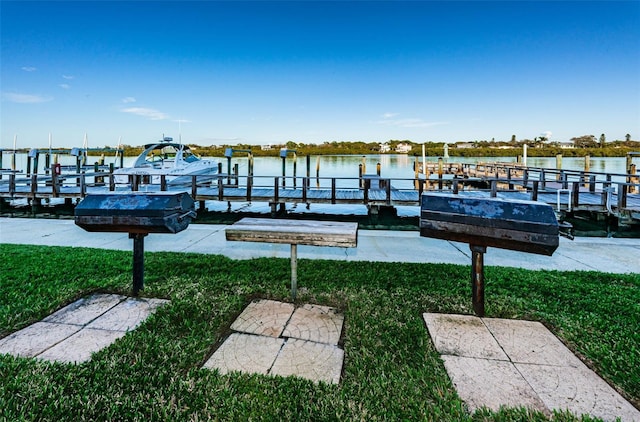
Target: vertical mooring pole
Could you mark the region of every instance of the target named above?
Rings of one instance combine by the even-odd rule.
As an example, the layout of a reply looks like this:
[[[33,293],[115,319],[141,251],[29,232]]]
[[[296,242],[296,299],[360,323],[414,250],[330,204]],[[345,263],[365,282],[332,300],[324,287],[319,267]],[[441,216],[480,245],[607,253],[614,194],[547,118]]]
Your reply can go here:
[[[484,262],[483,257],[486,250],[486,246],[469,245],[472,253],[472,303],[474,311],[478,317],[484,317],[485,312],[484,309]]]
[[[129,233],[129,238],[133,239],[133,295],[138,296],[139,291],[144,289],[144,237],[148,234],[144,233]]]

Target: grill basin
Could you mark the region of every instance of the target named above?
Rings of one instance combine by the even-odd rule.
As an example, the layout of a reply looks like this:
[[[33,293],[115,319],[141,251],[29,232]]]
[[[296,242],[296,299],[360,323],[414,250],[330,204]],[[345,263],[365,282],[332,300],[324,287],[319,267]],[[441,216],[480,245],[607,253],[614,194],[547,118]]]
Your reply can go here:
[[[194,200],[186,193],[138,193],[104,194],[87,195],[75,208],[75,224],[90,232],[127,232],[133,241],[133,293],[135,297],[144,286],[144,237],[151,233],[177,233],[187,228],[192,218],[196,217]]]
[[[559,225],[552,207],[546,204],[532,201],[517,201],[494,198],[485,198],[463,197],[458,195],[433,193],[421,195],[420,236],[468,243],[472,253],[472,291],[474,311],[480,316],[484,316],[484,270],[483,255],[488,247],[492,247],[551,256],[559,245]]]
[[[86,196],[75,208],[75,224],[90,232],[106,232],[151,233],[177,233],[187,228],[190,222],[191,218],[195,217],[195,204],[189,194],[183,193],[137,193],[115,194],[98,194]]]
[[[509,201],[496,198],[472,198],[446,194],[422,194],[421,205],[420,232],[422,236],[462,242],[480,246],[487,246],[551,256],[559,244],[559,227],[553,208],[549,205],[532,201]]]

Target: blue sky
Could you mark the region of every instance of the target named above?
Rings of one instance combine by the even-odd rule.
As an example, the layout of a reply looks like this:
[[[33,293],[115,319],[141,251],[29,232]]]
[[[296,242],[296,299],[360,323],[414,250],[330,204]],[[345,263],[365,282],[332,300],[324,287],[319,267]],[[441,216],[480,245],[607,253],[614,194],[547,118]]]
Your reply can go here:
[[[563,141],[579,135],[605,133],[608,140],[621,139],[628,133],[640,140],[640,1],[496,1],[410,1],[196,2],[118,1],[4,1],[0,2],[1,28],[1,119],[0,148],[11,148],[16,134],[19,147],[44,147],[51,132],[54,147],[81,146],[86,132],[91,147],[123,143],[137,146],[167,136],[202,145],[220,144],[349,141],[382,142],[392,139],[408,139],[415,142],[491,140],[530,139],[549,132],[552,139]]]

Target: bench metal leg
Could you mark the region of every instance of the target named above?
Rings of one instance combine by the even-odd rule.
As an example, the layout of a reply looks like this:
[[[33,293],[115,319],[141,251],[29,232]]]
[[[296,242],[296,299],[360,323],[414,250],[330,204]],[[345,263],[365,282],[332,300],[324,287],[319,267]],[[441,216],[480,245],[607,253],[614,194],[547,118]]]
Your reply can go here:
[[[294,301],[296,299],[297,291],[297,244],[291,244],[291,294]]]

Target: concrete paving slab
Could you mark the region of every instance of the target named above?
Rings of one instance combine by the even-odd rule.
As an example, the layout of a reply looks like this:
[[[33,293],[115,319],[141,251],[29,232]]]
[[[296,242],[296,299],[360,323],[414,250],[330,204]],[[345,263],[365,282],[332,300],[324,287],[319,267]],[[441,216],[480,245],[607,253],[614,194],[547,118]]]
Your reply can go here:
[[[231,326],[231,330],[242,332],[273,337],[280,337],[295,308],[293,304],[269,300],[257,300],[250,303],[234,322]]]
[[[41,322],[37,322],[25,328],[0,339],[0,354],[9,354],[14,356],[27,357],[34,357],[38,355],[56,344],[66,339],[81,330],[81,326],[75,325]]]
[[[231,334],[205,364],[205,368],[218,369],[223,374],[233,371],[288,376],[297,376],[309,379],[315,382],[339,383],[345,353],[338,345],[344,320],[344,316],[334,308],[323,306],[307,304],[295,309],[294,304],[265,300],[257,300],[250,303],[231,326],[232,330],[241,331]]]
[[[25,357],[35,357],[51,361],[80,363],[90,359],[91,354],[108,346],[144,321],[157,308],[170,301],[159,299],[140,299],[111,294],[95,294],[78,300],[45,318],[45,319],[0,340],[0,352]]]
[[[86,328],[83,329],[61,342],[48,349],[37,356],[37,358],[51,361],[67,363],[81,363],[89,360],[92,354],[101,350],[110,345],[116,340],[124,336],[127,332],[119,331],[101,330]]]
[[[484,324],[481,318],[469,315],[459,315],[428,313],[424,313],[423,317],[436,349],[440,354],[457,356],[474,357],[507,361],[508,359],[503,350]]]
[[[113,294],[96,294],[78,300],[72,303],[43,319],[44,322],[50,322],[79,325],[84,326],[100,316],[124,300],[125,296]]]
[[[555,366],[528,364],[515,364],[516,367],[542,400],[548,408],[559,410],[567,410],[579,416],[585,414],[608,421],[615,421],[618,417],[622,421],[640,421],[640,412],[628,402],[603,380],[584,365],[559,368]]]
[[[501,406],[523,406],[549,413],[554,410],[567,410],[579,416],[585,414],[612,421],[619,417],[623,421],[640,421],[640,412],[636,409],[595,373],[588,368],[556,337],[540,322],[475,317],[462,315],[423,314],[431,337],[445,364],[446,369],[460,396],[473,411],[483,406],[496,410]],[[507,360],[497,360],[493,348],[487,348],[487,354],[477,353],[473,357],[463,356],[467,353],[483,351],[482,347],[471,347],[471,352],[467,349],[468,345],[476,343],[479,337],[486,341],[487,332],[506,356]],[[486,327],[486,334],[481,328]]]
[[[527,363],[545,365],[568,366],[578,367],[584,364],[554,335],[543,325],[539,322],[502,319],[484,318],[484,323],[513,363]]]
[[[117,331],[129,331],[135,329],[159,307],[169,303],[169,300],[158,299],[152,298],[148,299],[144,298],[129,298],[119,303],[108,311],[97,318],[87,325],[88,328]]]
[[[323,382],[333,384],[339,383],[342,366],[344,358],[344,351],[337,346],[290,338],[284,345],[277,358],[270,372],[271,375],[288,376],[296,376],[308,379],[317,382]]]
[[[343,314],[338,312],[335,308],[310,304],[306,304],[295,310],[282,335],[288,337],[333,345],[337,345],[340,339],[344,318]]]
[[[238,333],[232,333],[203,366],[210,369],[218,369],[222,375],[234,371],[238,371],[248,373],[257,373],[266,375],[273,364],[285,341],[285,339],[266,336]]]
[[[503,407],[525,407],[543,412],[549,416],[549,410],[531,387],[517,370],[511,362],[477,358],[443,355],[442,357],[447,371],[460,396],[472,412],[483,407],[496,411]]]

